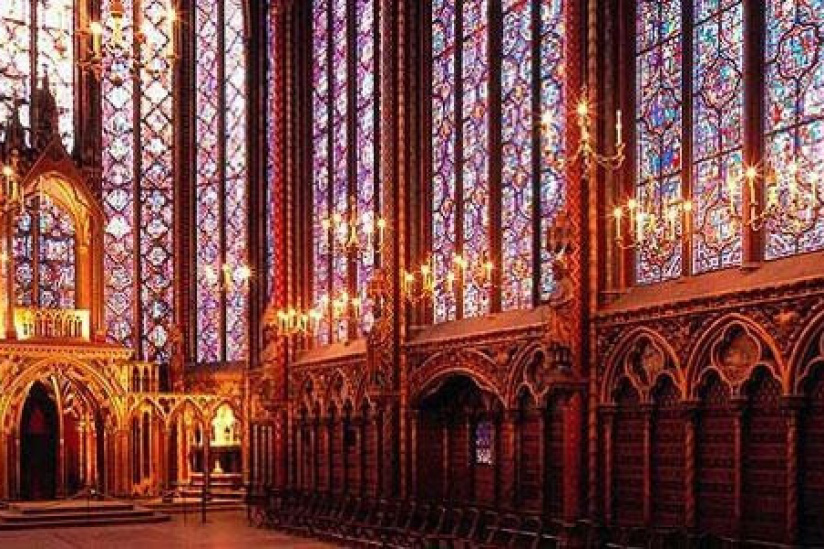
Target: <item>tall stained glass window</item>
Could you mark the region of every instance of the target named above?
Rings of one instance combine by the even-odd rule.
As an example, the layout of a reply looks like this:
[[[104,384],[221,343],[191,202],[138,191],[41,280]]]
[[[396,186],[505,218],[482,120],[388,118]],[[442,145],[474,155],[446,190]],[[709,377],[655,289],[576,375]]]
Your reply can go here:
[[[147,360],[165,362],[170,358],[169,329],[174,320],[174,257],[173,218],[174,176],[173,161],[174,125],[173,72],[167,53],[171,42],[168,3],[164,0],[144,0],[138,4],[130,0],[123,0],[122,43],[115,44],[110,14],[114,0],[102,0],[103,21],[110,23],[104,30],[104,40],[125,52],[130,52],[138,46],[135,34],[135,17],[139,17],[140,24],[147,37],[142,46],[146,66],[134,74],[126,56],[107,55],[102,79],[103,157],[102,198],[106,221],[104,240],[106,283],[106,321],[109,339],[136,349],[138,357]],[[139,5],[141,13],[135,11]]]
[[[682,70],[683,42],[683,29],[681,23],[681,0],[642,0],[637,3],[636,76],[637,187],[636,198],[642,203],[660,205],[681,198],[682,152],[683,132],[682,128],[684,76]],[[636,280],[643,284],[679,277],[682,270],[681,249],[677,243],[663,244],[662,235],[655,234],[646,236],[651,245],[643,247],[637,257]]]
[[[366,286],[375,268],[377,258],[375,248],[365,247],[352,257],[334,242],[338,239],[324,227],[323,220],[338,215],[347,220],[357,219],[361,226],[375,226],[379,208],[379,141],[378,134],[379,106],[377,88],[379,68],[379,17],[377,0],[314,0],[313,7],[313,185],[313,297],[316,304],[331,303],[345,293],[351,297],[365,297]],[[331,319],[327,314],[319,330],[319,342],[344,341],[350,336],[350,324],[344,319]],[[372,313],[367,306],[361,313],[361,324],[354,332],[368,330],[372,322]]]
[[[433,0],[431,4],[432,48],[431,144],[432,148],[432,249],[436,275],[435,321],[443,321],[479,315],[489,311],[491,290],[470,282],[469,276],[452,284],[447,277],[459,255],[471,269],[500,257],[502,310],[531,307],[552,290],[551,261],[540,238],[564,203],[563,171],[560,162],[565,149],[565,124],[564,56],[566,49],[565,1],[561,0],[504,0],[501,25],[490,24],[488,0]],[[491,178],[500,177],[501,220],[493,223],[491,217]],[[491,147],[493,105],[500,100],[500,150]],[[490,96],[491,81],[500,80],[501,98]],[[501,174],[491,174],[491,160],[500,156]],[[501,250],[492,249],[493,232],[500,230]],[[493,35],[501,36],[501,51],[492,51]],[[492,57],[500,58],[500,74],[492,73]]]
[[[33,79],[48,76],[50,86],[57,103],[59,118],[59,128],[65,147],[71,152],[74,142],[74,9],[73,0],[5,0],[0,3],[0,43],[3,47],[0,51],[0,120],[8,120],[12,99],[28,99],[34,86]],[[28,124],[28,109],[25,105],[22,112],[24,125]]]
[[[75,308],[76,241],[74,220],[68,212],[47,197],[42,200],[35,198],[28,201],[27,210],[16,220],[13,249],[16,270],[15,275],[16,300],[18,305],[48,308]]]
[[[266,264],[267,272],[267,292],[270,300],[275,287],[275,266],[276,248],[278,240],[278,230],[275,224],[276,200],[278,199],[275,193],[276,179],[279,175],[277,153],[281,149],[278,96],[276,89],[278,84],[277,73],[279,66],[278,54],[277,13],[276,3],[272,2],[269,8],[268,17],[268,54],[267,91],[267,128],[268,142],[266,204],[266,240],[267,260]]]
[[[743,3],[739,0],[701,1],[695,3],[693,39],[694,58],[693,73],[692,190],[697,232],[693,241],[693,272],[701,272],[738,265],[742,258],[742,226],[730,212],[741,212],[741,195],[737,192],[730,193],[728,179],[740,177],[743,163]]]
[[[194,26],[195,30],[196,178],[196,241],[197,359],[202,363],[245,360],[248,352],[248,284],[247,249],[248,199],[246,131],[247,127],[246,54],[244,43],[244,10],[242,0],[197,0],[195,7]]]
[[[765,152],[776,172],[781,175],[779,182],[780,194],[778,198],[784,205],[793,200],[796,186],[791,165],[796,166],[798,177],[807,178],[806,186],[815,185],[819,197],[824,191],[822,161],[824,157],[824,3],[820,0],[766,0],[765,83],[764,127],[765,131]],[[824,248],[824,220],[802,215],[797,218],[781,218],[769,224],[766,237],[766,259],[772,259]],[[818,176],[817,182],[810,183],[812,175]]]
[[[679,0],[655,1],[638,2],[636,33],[637,199],[663,203],[685,196],[693,201],[692,264],[683,264],[681,243],[656,245],[662,235],[648,233],[643,251],[636,255],[636,281],[643,284],[740,265],[744,257],[743,231],[763,232],[764,248],[754,252],[770,260],[824,248],[824,224],[814,208],[797,206],[824,192],[824,172],[819,163],[824,154],[824,37],[824,1],[764,0],[763,32],[744,32],[745,4],[742,0],[696,0],[685,6]],[[745,225],[748,213],[744,211],[742,186],[750,185],[742,176],[746,167],[744,121],[752,116],[763,118],[763,149],[754,135],[749,155],[759,175],[754,184],[756,216],[768,211],[763,224]],[[764,97],[760,105],[744,105],[745,85],[755,85],[759,78],[745,79],[744,46],[760,47],[762,42],[764,55],[759,66],[751,67],[752,74],[763,79],[765,90],[749,90],[754,97]],[[692,99],[690,113],[684,109],[684,97]]]

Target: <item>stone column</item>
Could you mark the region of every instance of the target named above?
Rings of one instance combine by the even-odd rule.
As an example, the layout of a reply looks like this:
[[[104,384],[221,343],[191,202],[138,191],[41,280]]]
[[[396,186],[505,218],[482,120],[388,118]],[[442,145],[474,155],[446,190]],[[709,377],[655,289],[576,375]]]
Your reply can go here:
[[[611,525],[613,520],[612,470],[613,460],[613,434],[615,407],[606,405],[601,408],[604,442],[604,484],[603,488],[604,494],[604,515],[606,524]]]
[[[694,531],[697,525],[696,520],[696,495],[695,491],[696,485],[696,429],[698,401],[690,401],[683,404],[683,412],[685,432],[684,451],[684,524],[688,530]]]
[[[746,398],[738,397],[733,397],[732,402],[734,410],[734,455],[735,453],[734,488],[733,529],[735,537],[740,539],[742,537],[743,499],[743,461],[744,451],[743,444],[744,417],[746,409]]]
[[[641,406],[644,433],[643,434],[643,520],[646,527],[652,526],[652,465],[652,418],[653,408],[651,404],[645,404]]]
[[[781,400],[787,422],[786,490],[786,523],[785,542],[790,545],[794,545],[798,542],[799,528],[799,518],[798,514],[799,496],[799,418],[803,403],[803,397],[786,397]]]
[[[517,480],[520,465],[517,461],[517,432],[519,413],[518,409],[507,409],[504,413],[503,421],[501,425],[501,455],[498,461],[501,478],[500,502],[503,507],[517,509]]]

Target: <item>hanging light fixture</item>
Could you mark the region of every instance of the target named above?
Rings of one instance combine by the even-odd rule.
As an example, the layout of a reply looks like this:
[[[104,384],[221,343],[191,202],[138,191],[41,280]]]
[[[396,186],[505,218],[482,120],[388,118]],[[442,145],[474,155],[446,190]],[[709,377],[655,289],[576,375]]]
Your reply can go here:
[[[88,47],[86,56],[78,60],[77,64],[82,71],[92,74],[97,80],[101,79],[104,71],[113,66],[120,65],[124,66],[132,78],[139,78],[142,72],[147,71],[154,73],[165,69],[149,66],[148,61],[155,58],[154,53],[160,46],[153,37],[153,29],[146,23],[136,26],[134,33],[134,45],[124,40],[125,22],[125,10],[122,0],[111,0],[109,11],[109,18],[105,23],[98,20],[91,21],[87,27],[80,29],[78,33],[86,42]],[[173,0],[169,0],[164,22],[167,26],[168,38],[164,56],[169,61],[167,71],[178,61],[177,38],[179,23]],[[114,74],[113,81],[118,85],[123,85],[122,74]],[[111,36],[104,40],[105,28],[111,29]],[[138,4],[135,13],[143,14]]]

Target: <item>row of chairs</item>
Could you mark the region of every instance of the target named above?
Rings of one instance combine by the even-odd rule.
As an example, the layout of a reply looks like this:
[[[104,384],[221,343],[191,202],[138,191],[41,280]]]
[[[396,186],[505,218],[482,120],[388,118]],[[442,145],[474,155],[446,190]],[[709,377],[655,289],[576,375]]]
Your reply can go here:
[[[249,521],[256,526],[282,530],[294,534],[324,539],[346,546],[358,547],[450,549],[506,547],[513,548],[538,549],[562,547],[618,549],[724,549],[737,546],[736,542],[712,534],[691,532],[682,529],[606,526],[582,519],[573,524],[563,524],[532,515],[522,516],[474,506],[452,506],[408,500],[396,500],[295,491],[265,489],[247,491]],[[761,547],[779,547],[765,544]]]
[[[446,548],[451,549],[504,547],[538,549],[552,549],[561,546],[559,534],[537,516],[519,516],[476,507],[463,507],[406,500],[396,500],[306,492],[269,490],[265,498],[250,499],[250,520],[256,525],[327,540],[349,546],[390,548]]]

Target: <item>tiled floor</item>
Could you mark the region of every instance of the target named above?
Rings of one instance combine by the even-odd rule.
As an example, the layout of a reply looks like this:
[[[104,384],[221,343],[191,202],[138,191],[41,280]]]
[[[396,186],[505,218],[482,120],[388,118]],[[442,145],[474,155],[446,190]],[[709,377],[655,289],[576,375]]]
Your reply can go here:
[[[243,512],[217,512],[207,516],[207,524],[201,524],[198,517],[187,516],[185,523],[182,516],[174,516],[171,522],[141,526],[115,526],[104,528],[76,528],[30,531],[0,532],[0,548],[5,549],[198,549],[223,549],[244,548],[259,549],[273,547],[301,549],[325,549],[333,546],[308,539],[291,537],[274,531],[256,529],[248,526]]]

